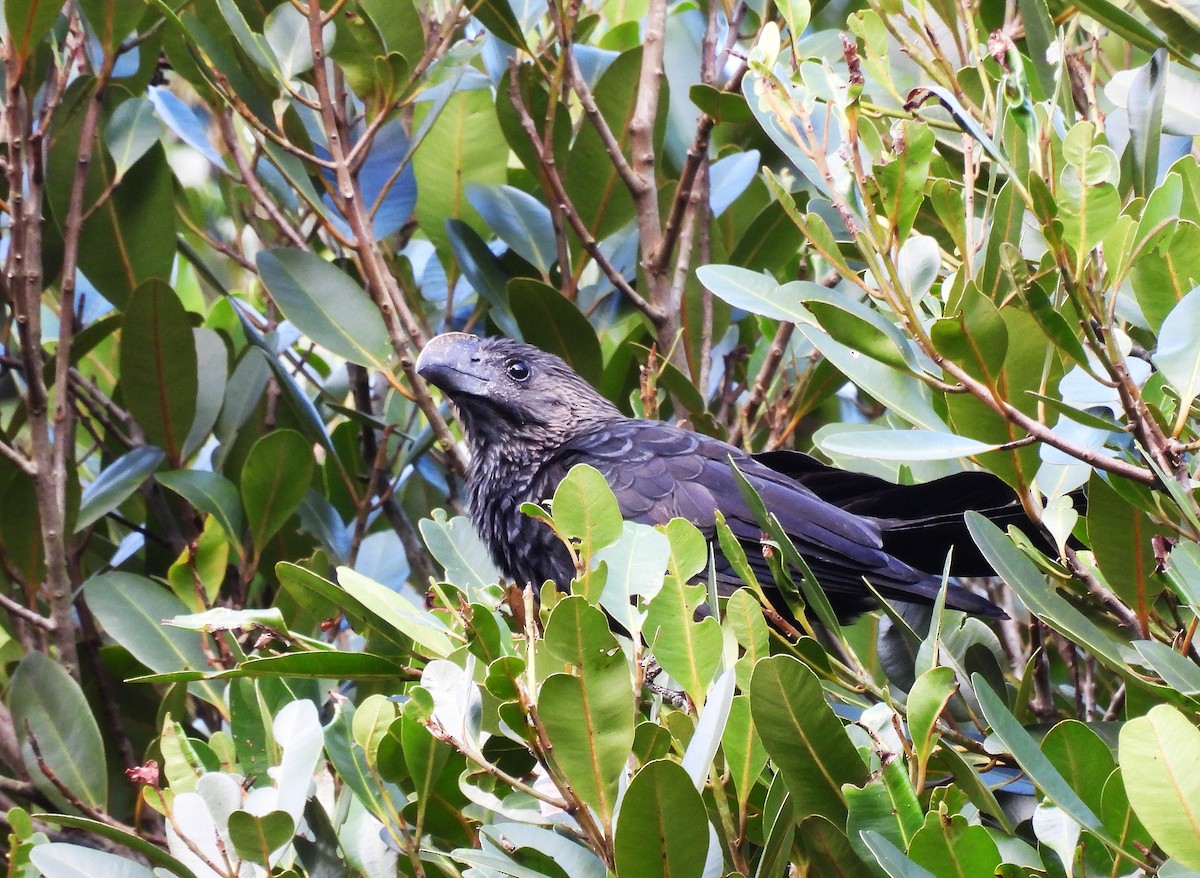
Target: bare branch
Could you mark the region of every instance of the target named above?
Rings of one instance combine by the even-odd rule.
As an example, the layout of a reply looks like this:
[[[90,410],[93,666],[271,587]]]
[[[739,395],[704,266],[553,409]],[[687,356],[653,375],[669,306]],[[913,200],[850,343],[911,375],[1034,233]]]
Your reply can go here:
[[[415,401],[426,417],[436,437],[445,449],[452,467],[458,474],[466,474],[467,461],[431,396],[427,385],[415,370],[416,351],[426,342],[426,333],[407,304],[375,245],[368,205],[364,201],[356,176],[352,172],[348,156],[349,131],[345,119],[338,115],[344,103],[336,100],[326,70],[321,21],[323,14],[319,0],[308,0],[309,35],[314,57],[314,80],[321,107],[321,115],[336,181],[333,195],[351,228],[355,261],[388,329],[390,340],[413,392]]]
[[[596,240],[574,207],[567,193],[552,156],[547,154],[546,148],[538,134],[535,124],[521,96],[518,78],[513,61],[513,74],[510,78],[510,98],[522,125],[536,152],[540,170],[551,189],[556,205],[570,224],[586,250],[612,284],[657,326],[662,324],[666,318],[662,309],[648,301],[632,287],[601,251]]]

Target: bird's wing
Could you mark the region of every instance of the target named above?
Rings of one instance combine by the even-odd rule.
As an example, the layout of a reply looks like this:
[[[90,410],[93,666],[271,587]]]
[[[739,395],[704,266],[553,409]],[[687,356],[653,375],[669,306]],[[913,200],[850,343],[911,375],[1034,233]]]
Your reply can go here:
[[[746,546],[748,558],[765,585],[772,579],[760,548],[762,533],[756,518],[742,498],[733,469],[735,463],[803,555],[838,611],[857,612],[870,600],[864,576],[886,594],[930,599],[937,594],[937,579],[910,567],[884,551],[879,524],[827,502],[798,482],[759,463],[737,449],[715,439],[658,422],[619,420],[568,441],[543,472],[548,482],[560,480],[572,466],[583,462],[596,468],[609,482],[625,518],[658,525],[678,516],[692,521],[711,539],[715,530],[715,511],[721,511],[734,535]],[[718,571],[733,575],[722,562]]]

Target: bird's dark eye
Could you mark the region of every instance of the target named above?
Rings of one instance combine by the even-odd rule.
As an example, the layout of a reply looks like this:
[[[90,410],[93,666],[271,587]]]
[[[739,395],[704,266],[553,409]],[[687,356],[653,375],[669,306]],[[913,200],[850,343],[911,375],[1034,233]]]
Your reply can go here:
[[[518,382],[524,382],[531,376],[531,370],[526,362],[519,360],[513,360],[506,364],[506,370],[509,377]]]

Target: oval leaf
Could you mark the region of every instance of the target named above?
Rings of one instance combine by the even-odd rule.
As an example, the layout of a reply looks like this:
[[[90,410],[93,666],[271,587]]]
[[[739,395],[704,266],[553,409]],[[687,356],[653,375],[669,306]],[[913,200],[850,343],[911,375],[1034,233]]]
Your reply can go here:
[[[7,693],[7,703],[29,774],[45,794],[61,807],[70,807],[39,765],[36,753],[40,753],[43,764],[70,793],[86,806],[99,810],[107,808],[108,780],[103,743],[98,726],[79,684],[59,665],[42,653],[31,652],[23,658],[13,674]]]
[[[708,824],[703,801],[685,770],[677,763],[665,759],[649,762],[634,776],[623,799],[614,841],[617,878],[698,878],[702,875],[707,853],[707,845],[699,843],[704,834],[700,829]]]
[[[1200,731],[1174,707],[1160,704],[1152,708],[1147,715],[1130,720],[1122,727],[1119,738],[1119,760],[1123,777],[1132,780],[1125,784],[1130,803],[1138,817],[1165,852],[1190,869],[1200,870]]]
[[[823,450],[863,458],[909,461],[944,460],[966,457],[997,450],[1000,446],[985,443],[952,434],[922,430],[865,430],[850,432],[841,432],[826,436],[821,443]]]
[[[198,387],[195,339],[187,313],[173,289],[161,280],[150,280],[137,288],[127,303],[123,320],[120,353],[121,384],[126,405],[144,431],[149,442],[164,449],[175,466],[181,462],[184,444],[195,416]]]
[[[256,262],[260,276],[269,293],[289,321],[315,342],[343,359],[361,365],[384,370],[391,348],[388,333],[378,309],[363,289],[336,266],[314,254],[304,251],[282,248],[259,252]]]
[[[290,430],[278,430],[259,439],[250,451],[242,471],[241,493],[254,547],[259,552],[290,516],[297,510],[311,482],[314,465],[311,448],[300,434]]]

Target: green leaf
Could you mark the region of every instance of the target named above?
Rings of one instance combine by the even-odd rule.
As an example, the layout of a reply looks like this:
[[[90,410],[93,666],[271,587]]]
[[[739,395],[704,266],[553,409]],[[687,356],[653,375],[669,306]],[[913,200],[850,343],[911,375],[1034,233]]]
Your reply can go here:
[[[124,0],[79,0],[79,5],[90,26],[104,48],[106,55],[111,55],[126,38],[130,36],[147,11],[144,5],[139,3],[129,3]]]
[[[386,819],[389,811],[394,812],[394,805],[387,802],[387,796],[396,795],[402,802],[403,794],[391,784],[381,783],[378,777],[367,764],[363,750],[354,743],[351,733],[354,711],[353,704],[347,701],[334,704],[334,714],[331,720],[324,728],[325,748],[337,776],[369,812],[378,818]]]
[[[1153,706],[1146,715],[1129,721],[1120,730],[1118,755],[1127,794],[1134,811],[1160,847],[1171,857],[1193,870],[1200,870],[1200,731],[1181,713],[1170,705]]]
[[[156,673],[168,673],[185,670],[205,671],[210,667],[201,643],[201,637],[195,633],[165,626],[164,620],[188,613],[188,607],[166,589],[147,578],[136,574],[116,571],[91,577],[83,586],[83,594],[89,608],[106,632],[133,655],[136,659]],[[195,687],[194,692],[213,704],[223,705],[222,687],[207,683]]]
[[[113,112],[105,128],[104,142],[113,160],[118,180],[156,143],[165,131],[165,127],[157,115],[152,103],[147,98],[135,97],[124,101]]]
[[[1135,195],[1146,196],[1154,189],[1158,174],[1160,144],[1163,131],[1163,111],[1167,80],[1167,52],[1164,47],[1154,52],[1150,60],[1137,71],[1131,84],[1126,103],[1128,113],[1130,138],[1127,148],[1133,171],[1132,188]]]
[[[314,466],[311,445],[298,433],[291,430],[278,430],[260,438],[251,449],[242,470],[241,493],[254,547],[260,553],[267,543],[298,508],[311,483]]]
[[[1158,346],[1153,356],[1153,361],[1179,395],[1181,411],[1187,409],[1200,392],[1200,345],[1195,344],[1200,335],[1200,287],[1188,293],[1170,312],[1164,320],[1158,339]]]
[[[1056,94],[1057,82],[1054,67],[1048,63],[1048,54],[1056,39],[1056,29],[1045,0],[1017,0],[1024,29],[1028,55],[1041,89],[1041,96],[1046,99]]]
[[[454,651],[455,646],[448,635],[448,629],[436,616],[410,602],[400,594],[346,567],[339,567],[338,572],[338,582],[345,591],[363,605],[371,607],[374,614],[380,619],[426,650],[435,657],[444,658]]]
[[[198,387],[198,376],[195,340],[186,310],[170,286],[160,280],[151,280],[137,287],[126,305],[122,326],[120,353],[121,385],[126,405],[144,431],[149,442],[164,449],[172,465],[180,466],[185,441],[195,416]]]
[[[255,261],[261,278],[271,296],[289,321],[315,342],[346,361],[384,371],[392,349],[388,333],[379,309],[362,288],[344,272],[326,260],[310,252],[284,248],[260,251]]]
[[[972,674],[972,684],[984,714],[993,733],[1047,798],[1075,821],[1103,838],[1108,839],[1107,832],[1094,813],[1064,779],[1040,750],[1031,735],[1020,724],[980,674]]]
[[[1130,270],[1130,277],[1138,304],[1152,329],[1160,332],[1167,317],[1180,301],[1193,291],[1200,280],[1200,225],[1174,218],[1169,239],[1143,258],[1133,261]]]
[[[1121,599],[1138,613],[1139,617],[1145,617],[1164,588],[1163,578],[1155,573],[1156,564],[1152,542],[1155,537],[1169,533],[1166,529],[1155,524],[1149,515],[1123,499],[1104,478],[1094,473],[1088,484],[1087,530],[1089,543],[1104,577]]]
[[[842,344],[815,326],[799,325],[797,330],[824,355],[845,376],[865,392],[914,425],[932,431],[948,431],[947,426],[932,404],[932,394],[927,386],[917,378],[871,358],[863,357],[856,351]]]
[[[917,806],[915,816],[915,825],[906,829],[903,823],[914,822],[912,813],[903,821],[884,779],[880,776],[874,778],[861,788],[848,784],[843,786],[843,792],[846,797],[848,812],[846,827],[847,844],[851,849],[852,859],[862,858],[869,862],[873,856],[870,850],[861,840],[864,831],[878,832],[900,847],[907,847],[908,841],[921,824],[921,809]],[[903,761],[895,758],[892,763],[904,770]],[[807,818],[821,820],[825,818]],[[797,842],[803,844],[802,838]]]
[[[884,872],[891,878],[940,878],[908,859],[902,851],[886,838],[877,832],[866,830],[862,833],[863,840]]]
[[[323,617],[341,610],[356,632],[369,639],[377,635],[397,652],[407,655],[411,650],[411,641],[388,619],[341,587],[309,570],[293,563],[282,562],[276,565],[275,571],[282,589],[313,614]]]
[[[701,705],[721,661],[722,639],[719,622],[712,615],[695,621],[696,610],[705,602],[705,586],[688,584],[706,567],[708,556],[707,542],[697,528],[689,522],[676,518],[663,528],[670,542],[668,573],[658,594],[650,601],[646,621],[646,640],[663,670],[678,682],[696,705]]]
[[[292,817],[286,812],[277,810],[262,816],[257,816],[242,810],[236,810],[228,816],[228,829],[230,838],[239,856],[244,860],[269,868],[270,854],[290,842],[296,832]]]
[[[475,599],[474,591],[495,585],[502,578],[493,563],[486,547],[479,538],[469,519],[460,515],[447,520],[442,510],[435,510],[433,519],[422,519],[419,523],[420,533],[429,551],[444,569],[446,581],[465,590],[471,599]]]
[[[626,661],[601,612],[580,597],[567,597],[554,606],[546,626],[545,645],[553,655],[577,668],[578,676],[562,673],[551,674],[543,683],[537,696],[537,707],[553,749],[555,761],[579,797],[597,811],[603,825],[609,826],[615,806],[619,778],[634,742],[634,695]]]
[[[617,878],[699,878],[703,873],[708,847],[708,821],[704,803],[685,770],[676,762],[664,759],[653,761],[642,767],[631,781],[623,799],[614,839]]]
[[[62,808],[74,810],[40,767],[31,740],[35,741],[46,767],[71,794],[86,806],[102,812],[108,807],[108,780],[103,743],[98,725],[79,685],[62,667],[40,652],[25,654],[13,673],[5,698],[28,773],[43,793]]]
[[[811,7],[808,0],[786,0],[778,6],[780,12],[786,21],[793,43],[800,38],[808,26],[811,13]]]
[[[958,814],[949,816],[931,812],[926,817],[924,825],[913,838],[908,850],[908,856],[915,863],[927,869],[938,878],[972,878],[976,876],[993,875],[1002,861],[997,845],[985,827],[979,824],[969,825],[965,817]]]
[[[995,450],[1000,447],[949,433],[919,430],[863,430],[851,432],[841,432],[825,436],[820,443],[824,450],[856,457],[905,461],[947,460],[972,456]]]
[[[632,196],[620,177],[595,126],[589,123],[580,127],[578,134],[566,157],[557,156],[562,165],[564,187],[584,225],[594,239],[602,240],[619,230],[635,217],[635,208]],[[627,159],[629,155],[629,134],[642,64],[642,49],[640,45],[622,53],[610,64],[592,90],[597,107]]]
[[[193,329],[197,356],[198,375],[204,377],[198,384],[195,417],[184,443],[184,457],[189,458],[206,443],[216,424],[225,401],[229,375],[228,370],[228,351],[222,337],[212,329],[198,327]]]
[[[809,284],[802,286],[799,281],[781,285],[768,275],[731,265],[705,265],[696,270],[697,279],[711,292],[735,308],[740,308],[772,319],[793,322],[814,323],[813,315],[802,305],[802,294],[819,285]]]
[[[1055,725],[1042,739],[1041,751],[1095,814],[1101,815],[1103,790],[1106,782],[1116,766],[1109,746],[1089,727],[1077,720],[1066,720]]]
[[[1045,577],[1034,565],[998,527],[976,511],[968,511],[965,516],[969,531],[983,555],[995,571],[1037,617],[1069,640],[1085,647],[1111,667],[1121,669],[1126,667],[1116,641],[1047,585]]]
[[[837,292],[820,285],[803,282],[793,282],[801,285],[801,300],[828,334],[842,344],[902,371],[917,371],[916,358],[910,341],[896,326],[871,307],[847,296],[844,292]]]
[[[576,371],[590,383],[599,384],[602,376],[603,362],[600,344],[595,331],[579,308],[554,288],[542,282],[526,278],[517,278],[508,282],[507,293],[511,310],[525,341],[561,357]]]
[[[510,185],[496,186],[471,185],[466,192],[470,202],[479,212],[495,234],[513,251],[546,275],[557,260],[557,253],[555,233],[549,209],[540,201],[523,191]]]
[[[290,653],[245,660],[232,669],[221,671],[190,671],[170,672],[135,678],[137,682],[183,682],[251,678],[293,678],[327,680],[393,681],[404,674],[404,668],[393,659],[367,653],[321,650],[317,651]]]
[[[923,673],[914,683],[907,698],[907,717],[910,735],[917,760],[918,776],[923,779],[929,759],[940,736],[935,730],[936,721],[957,688],[955,671],[949,667],[935,667]]]
[[[798,855],[797,865],[803,866],[800,874],[819,876],[837,876],[841,878],[874,878],[875,874],[857,853],[844,832],[824,817],[813,815],[800,822],[795,838],[794,849]]]
[[[1165,644],[1156,641],[1138,640],[1132,644],[1148,665],[1163,681],[1165,685],[1187,696],[1200,696],[1200,667],[1196,663]]]
[[[79,240],[79,268],[107,300],[123,310],[137,286],[152,280],[171,277],[176,253],[174,180],[162,143],[154,144],[124,175],[118,185],[116,171],[104,147],[97,142],[89,164],[84,203],[86,219]],[[52,130],[52,142],[47,171],[47,201],[58,227],[65,225],[71,197],[71,185],[77,165],[83,113],[78,111]]]
[[[447,219],[460,219],[473,226],[481,226],[482,219],[466,199],[466,188],[469,183],[499,185],[507,183],[506,169],[507,151],[496,147],[505,143],[490,89],[457,90],[448,100],[415,151],[413,165],[420,194],[415,207],[415,215],[422,230],[441,252],[449,252],[449,241],[445,228]],[[414,127],[420,127],[434,109],[429,102],[418,102],[414,107]]]
[[[434,784],[449,756],[450,747],[438,739],[423,725],[405,716],[401,716],[395,720],[389,728],[389,736],[399,738],[400,750],[413,783],[414,794],[418,803],[418,821],[424,812]]]
[[[146,866],[115,854],[79,845],[59,842],[37,844],[29,853],[29,861],[47,878],[155,878],[155,872]]]
[[[826,702],[821,684],[813,672],[798,660],[789,656],[774,656],[762,661],[755,667],[751,681],[750,697],[753,719],[765,747],[788,786],[796,817],[802,819],[812,814],[824,816],[836,825],[844,825],[848,813],[842,786],[847,783],[859,786],[867,780],[867,769],[839,720]]]
[[[4,0],[4,15],[8,40],[22,66],[31,53],[34,46],[38,45],[51,29],[63,8],[62,3],[57,0]]]
[[[162,868],[181,878],[194,878],[194,873],[175,858],[154,844],[101,821],[61,814],[33,813],[33,817],[46,823],[83,830],[118,843],[144,857],[152,866]],[[104,870],[98,871],[89,868],[81,873],[73,872],[71,878],[106,878],[110,873]],[[77,863],[76,852],[81,849],[74,846],[64,845],[75,850],[61,852],[68,862]],[[57,877],[57,873],[52,871],[57,866],[40,865],[45,875]],[[39,850],[53,849],[54,844],[39,846]],[[85,850],[97,852],[90,848]]]
[[[931,127],[915,121],[907,120],[899,123],[894,132],[894,151],[899,153],[893,160],[874,169],[875,179],[880,187],[887,218],[889,222],[890,240],[897,246],[903,245],[912,229],[917,214],[924,200],[924,190],[928,182],[930,164],[935,138]]]
[[[573,467],[556,489],[551,504],[551,512],[556,525],[564,535],[579,541],[579,553],[586,564],[599,549],[613,544],[620,538],[623,530],[623,521],[616,499],[602,474],[591,466],[580,464]]]
[[[511,45],[520,49],[526,49],[526,44],[524,34],[508,0],[482,0],[472,8],[473,13],[486,28],[498,38]]]
[[[768,760],[768,754],[756,730],[751,712],[749,695],[736,695],[732,701],[725,728],[722,734],[721,748],[736,791],[739,806],[744,808]]]
[[[242,506],[237,487],[230,481],[218,473],[198,470],[176,470],[156,475],[157,481],[186,500],[199,511],[213,516],[233,543],[240,544],[243,519]]]
[[[83,491],[75,527],[76,534],[116,508],[138,490],[164,459],[165,455],[161,449],[151,446],[142,446],[129,451],[113,462],[103,471]]]

